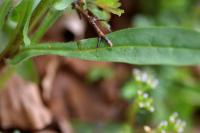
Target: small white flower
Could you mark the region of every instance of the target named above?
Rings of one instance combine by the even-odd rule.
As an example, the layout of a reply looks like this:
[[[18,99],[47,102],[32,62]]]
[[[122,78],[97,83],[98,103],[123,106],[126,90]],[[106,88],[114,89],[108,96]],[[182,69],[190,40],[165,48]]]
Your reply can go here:
[[[140,75],[141,73],[142,72],[138,69],[133,69],[132,73],[136,76],[136,75]]]
[[[173,115],[174,117],[178,117],[178,113],[176,112],[174,112]]]
[[[158,79],[154,79],[151,84],[151,86],[153,89],[157,87],[159,83],[159,80]]]
[[[186,126],[186,122],[184,121],[182,121],[182,126],[185,127]]]
[[[140,90],[138,90],[137,93],[139,96],[143,94],[144,93]]]
[[[150,102],[146,102],[146,107],[151,107],[151,103]]]
[[[145,99],[149,97],[150,96],[146,93],[144,93],[143,96]]]
[[[166,133],[166,131],[165,130],[161,130],[161,133]]]
[[[162,121],[160,124],[160,126],[167,126],[168,124],[168,122],[166,121]]]
[[[176,117],[172,115],[172,116],[169,117],[169,121],[173,123],[177,122],[176,121]]]
[[[175,112],[170,116],[169,120],[170,122],[175,123],[176,120],[178,116],[178,114],[179,113]]]
[[[144,103],[140,102],[139,105],[140,108],[144,108]]]
[[[170,122],[175,123],[175,117],[171,116],[170,118]]]
[[[142,83],[143,82],[147,82],[148,78],[148,74],[146,73],[142,73],[141,78]]]
[[[182,128],[178,128],[178,133],[183,133],[184,129],[181,127]]]
[[[178,119],[175,124],[178,126],[180,126],[182,123],[183,122],[179,119]]]
[[[141,81],[141,76],[135,76],[135,78],[137,81]]]
[[[145,133],[146,132],[148,133],[152,131],[152,129],[148,126],[144,126]]]
[[[152,106],[150,109],[150,112],[154,112],[155,110],[154,106],[153,108]]]

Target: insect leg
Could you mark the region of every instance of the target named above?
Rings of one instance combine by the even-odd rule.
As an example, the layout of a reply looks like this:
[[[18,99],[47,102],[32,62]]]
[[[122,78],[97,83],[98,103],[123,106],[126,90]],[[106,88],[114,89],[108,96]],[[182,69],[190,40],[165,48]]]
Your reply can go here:
[[[110,40],[105,36],[102,37],[111,48],[113,45],[112,41]]]
[[[97,44],[96,48],[99,48],[100,44],[102,40],[102,37],[100,36],[99,35]]]

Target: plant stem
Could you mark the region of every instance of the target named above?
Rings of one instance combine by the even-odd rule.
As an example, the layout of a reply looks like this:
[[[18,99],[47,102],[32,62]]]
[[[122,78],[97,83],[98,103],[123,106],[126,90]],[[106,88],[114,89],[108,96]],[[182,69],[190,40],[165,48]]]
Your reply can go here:
[[[136,116],[138,108],[137,107],[135,103],[136,102],[133,102],[128,109],[128,116],[127,120],[129,125],[131,126],[129,127],[135,127],[135,126],[136,122],[135,124],[136,120]]]
[[[24,2],[24,10],[25,11],[21,12],[19,21],[14,33],[11,38],[7,46],[0,55],[0,68],[4,66],[5,64],[5,59],[12,58],[18,51],[23,40],[23,31],[24,27],[26,24],[28,16],[30,12],[30,10],[32,10],[33,3],[30,2],[32,1],[26,0]],[[45,13],[50,8],[46,8],[51,6],[48,6],[53,4],[56,0],[42,0],[38,6],[33,13],[32,18],[31,16],[31,21],[30,28],[32,27],[32,28],[37,24],[39,20]],[[28,30],[30,31],[32,30]]]
[[[41,1],[34,11],[32,16],[31,18],[30,29],[29,31],[31,32],[35,29],[37,25],[40,21],[40,20],[48,11],[51,6],[49,5],[51,5],[57,0],[41,0]]]
[[[27,12],[31,9],[29,8],[32,8],[32,4],[30,4],[28,0],[26,2],[25,0],[24,8],[24,12],[21,13],[21,17],[20,17],[21,19],[19,21],[14,33],[9,42],[7,46],[3,51],[0,56],[0,65],[6,63],[3,63],[5,58],[9,58],[13,56],[18,50],[22,39],[23,37],[23,31],[22,33],[25,23],[26,25],[27,16],[29,12]]]
[[[50,27],[54,24],[57,19],[61,16],[62,12],[63,11],[51,10],[50,10],[45,17],[43,21],[35,33],[31,36],[33,44],[37,44],[37,43],[46,32],[49,28]]]
[[[2,3],[1,7],[0,5],[0,21],[1,19],[0,24],[0,28],[1,30],[5,22],[5,19],[11,7],[12,1],[10,0],[4,0]]]
[[[8,66],[4,68],[1,73],[0,80],[0,90],[5,87],[5,86],[7,82],[11,77],[14,73],[15,71],[15,67],[9,66]]]

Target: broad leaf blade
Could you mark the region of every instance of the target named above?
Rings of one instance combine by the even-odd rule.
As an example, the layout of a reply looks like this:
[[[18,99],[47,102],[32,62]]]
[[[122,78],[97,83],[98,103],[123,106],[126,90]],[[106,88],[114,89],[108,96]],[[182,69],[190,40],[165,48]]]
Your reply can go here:
[[[189,65],[200,64],[200,33],[195,31],[185,29],[173,28],[145,28],[135,29],[131,28],[111,33],[108,36],[112,41],[114,45],[112,48],[109,47],[105,44],[100,47],[101,48],[96,48],[97,39],[88,39],[77,42],[61,43],[47,43],[42,45],[38,45],[26,47],[22,48],[22,51],[15,58],[11,60],[10,64],[16,64],[28,58],[41,55],[52,54],[88,60],[103,61],[121,62],[135,64],[151,64],[174,65]]]

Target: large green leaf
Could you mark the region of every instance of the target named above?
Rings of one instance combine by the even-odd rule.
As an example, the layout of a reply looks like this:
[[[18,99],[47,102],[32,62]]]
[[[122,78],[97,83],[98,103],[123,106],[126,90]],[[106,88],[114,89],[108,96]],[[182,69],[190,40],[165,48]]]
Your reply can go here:
[[[108,35],[108,38],[112,41],[114,45],[112,48],[108,47],[105,43],[98,48],[96,48],[97,39],[88,39],[76,42],[62,43],[48,43],[40,45],[34,45],[22,48],[20,53],[16,56],[9,62],[12,64],[16,64],[28,58],[41,55],[52,54],[82,59],[88,60],[103,61],[122,62],[134,64],[152,64],[175,65],[189,65],[200,64],[200,33],[192,30],[176,28],[146,28],[134,29],[132,28],[114,32]]]

